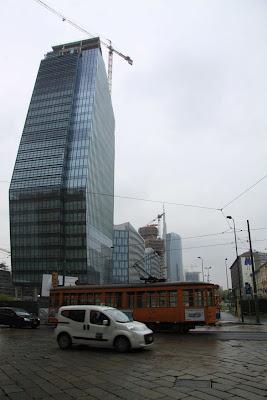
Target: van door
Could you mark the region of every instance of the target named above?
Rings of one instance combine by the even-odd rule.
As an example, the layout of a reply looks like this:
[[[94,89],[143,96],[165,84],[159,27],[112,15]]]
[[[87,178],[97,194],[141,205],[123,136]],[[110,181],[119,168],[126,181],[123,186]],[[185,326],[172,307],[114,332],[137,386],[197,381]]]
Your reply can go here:
[[[86,342],[84,341],[87,337],[87,327],[85,321],[86,310],[82,309],[68,309],[62,311],[61,314],[60,320],[57,324],[64,324],[66,331],[69,332],[75,342],[82,343]]]
[[[100,311],[94,310],[90,310],[90,314],[88,316],[89,330],[87,331],[88,337],[92,345],[99,346],[107,346],[112,345],[113,341],[114,333],[114,324],[109,317]],[[102,321],[108,321],[108,325],[104,325]]]

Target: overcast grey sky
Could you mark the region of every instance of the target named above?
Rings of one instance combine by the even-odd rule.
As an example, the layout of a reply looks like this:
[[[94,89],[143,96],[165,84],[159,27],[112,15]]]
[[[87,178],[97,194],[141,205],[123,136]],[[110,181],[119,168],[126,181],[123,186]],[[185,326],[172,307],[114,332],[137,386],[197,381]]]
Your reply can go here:
[[[116,48],[135,60],[132,67],[119,57],[114,56],[113,91],[113,104],[116,121],[116,150],[115,193],[119,195],[220,208],[267,173],[266,159],[267,101],[267,23],[267,2],[263,0],[130,0],[47,0],[49,4],[93,33],[112,40]],[[8,0],[0,2],[1,63],[0,122],[0,181],[10,181],[16,155],[40,60],[52,45],[86,38],[76,30],[51,14],[32,0]],[[183,254],[184,266],[201,266],[197,256],[203,257],[205,266],[212,266],[211,280],[225,286],[225,257],[232,263],[235,253],[233,233],[229,227],[221,212],[165,204],[168,231],[180,234],[183,238],[214,233],[221,233],[216,236],[183,240]],[[250,220],[252,230],[253,248],[259,251],[267,249],[266,179],[245,195],[224,210],[225,214],[234,216],[238,229],[246,229],[246,219]],[[162,204],[122,199],[115,199],[115,224],[129,221],[137,228],[150,222],[162,209]],[[1,220],[0,247],[9,249],[8,183],[0,182],[0,216]],[[238,249],[241,253],[248,248],[246,231],[238,234]],[[0,261],[6,260],[5,255],[0,252]],[[107,53],[103,49],[103,56],[107,61]]]

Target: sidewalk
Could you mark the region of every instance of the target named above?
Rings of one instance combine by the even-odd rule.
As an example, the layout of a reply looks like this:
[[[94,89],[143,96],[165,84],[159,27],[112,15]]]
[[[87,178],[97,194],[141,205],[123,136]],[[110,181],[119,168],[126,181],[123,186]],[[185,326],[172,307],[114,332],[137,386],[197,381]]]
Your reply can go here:
[[[256,316],[244,316],[244,323],[241,322],[241,319],[240,319],[234,315],[229,312],[221,312],[221,318],[217,324],[219,326],[230,324],[252,325],[258,325],[256,322]],[[260,324],[267,324],[267,315],[260,315]]]

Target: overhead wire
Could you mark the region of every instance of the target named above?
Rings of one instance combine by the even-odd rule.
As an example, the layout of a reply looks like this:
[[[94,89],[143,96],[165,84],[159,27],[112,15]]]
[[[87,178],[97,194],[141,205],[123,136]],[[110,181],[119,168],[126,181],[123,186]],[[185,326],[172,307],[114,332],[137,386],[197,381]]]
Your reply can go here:
[[[203,209],[211,210],[216,211],[220,211],[220,209],[212,207],[209,207],[201,205],[196,205],[183,203],[173,202],[162,200],[149,199],[132,196],[118,195],[109,193],[105,193],[89,191],[86,193],[93,195],[105,196],[110,197],[123,199],[141,201],[154,203],[163,204],[174,205],[183,207],[187,207]],[[10,183],[11,182],[7,181],[0,180],[0,182],[6,183]]]
[[[45,8],[56,16],[60,18],[63,21],[61,22],[66,22],[73,26],[73,27],[77,29],[81,32],[93,38],[94,37],[99,35],[94,35],[82,27],[72,20],[71,20],[60,12],[41,0],[33,0],[37,3]],[[103,42],[105,45],[107,44]]]
[[[224,209],[237,200],[245,194],[251,190],[261,182],[265,179],[267,178],[267,174],[260,179],[252,185],[243,191],[238,195],[235,197],[230,201],[224,205],[221,209],[222,210]]]

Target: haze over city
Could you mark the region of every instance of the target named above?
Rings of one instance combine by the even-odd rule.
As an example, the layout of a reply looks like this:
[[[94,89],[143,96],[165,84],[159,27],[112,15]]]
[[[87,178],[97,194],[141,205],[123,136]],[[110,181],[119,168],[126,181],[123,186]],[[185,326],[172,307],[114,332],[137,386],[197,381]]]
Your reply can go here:
[[[203,258],[205,266],[211,266],[211,281],[225,286],[225,257],[230,265],[235,257],[234,235],[224,215],[232,215],[235,219],[238,232],[238,249],[240,253],[248,249],[246,226],[246,219],[250,220],[254,250],[265,251],[267,247],[267,219],[264,207],[267,180],[264,180],[222,211],[218,210],[266,175],[265,158],[267,117],[265,111],[267,93],[265,76],[267,68],[266,45],[267,30],[266,23],[267,4],[262,1],[169,1],[167,5],[164,1],[128,2],[118,1],[111,5],[106,1],[91,3],[78,0],[51,1],[49,3],[92,33],[112,40],[114,47],[133,58],[133,67],[114,55],[112,98],[116,124],[115,203],[115,224],[129,221],[136,229],[148,223],[161,212],[164,202],[168,232],[176,232],[182,236],[184,268],[192,266],[192,270],[200,270],[199,255]],[[1,100],[0,215],[1,219],[0,248],[9,249],[8,188],[22,131],[40,60],[52,45],[83,39],[82,34],[47,11],[34,1],[20,1],[10,0],[1,4],[1,28],[3,61],[1,65]],[[150,200],[149,201],[120,198],[119,196]],[[1,252],[1,261],[9,261]],[[103,49],[104,58],[107,62],[107,52]],[[188,205],[202,206],[207,208],[189,207]]]

